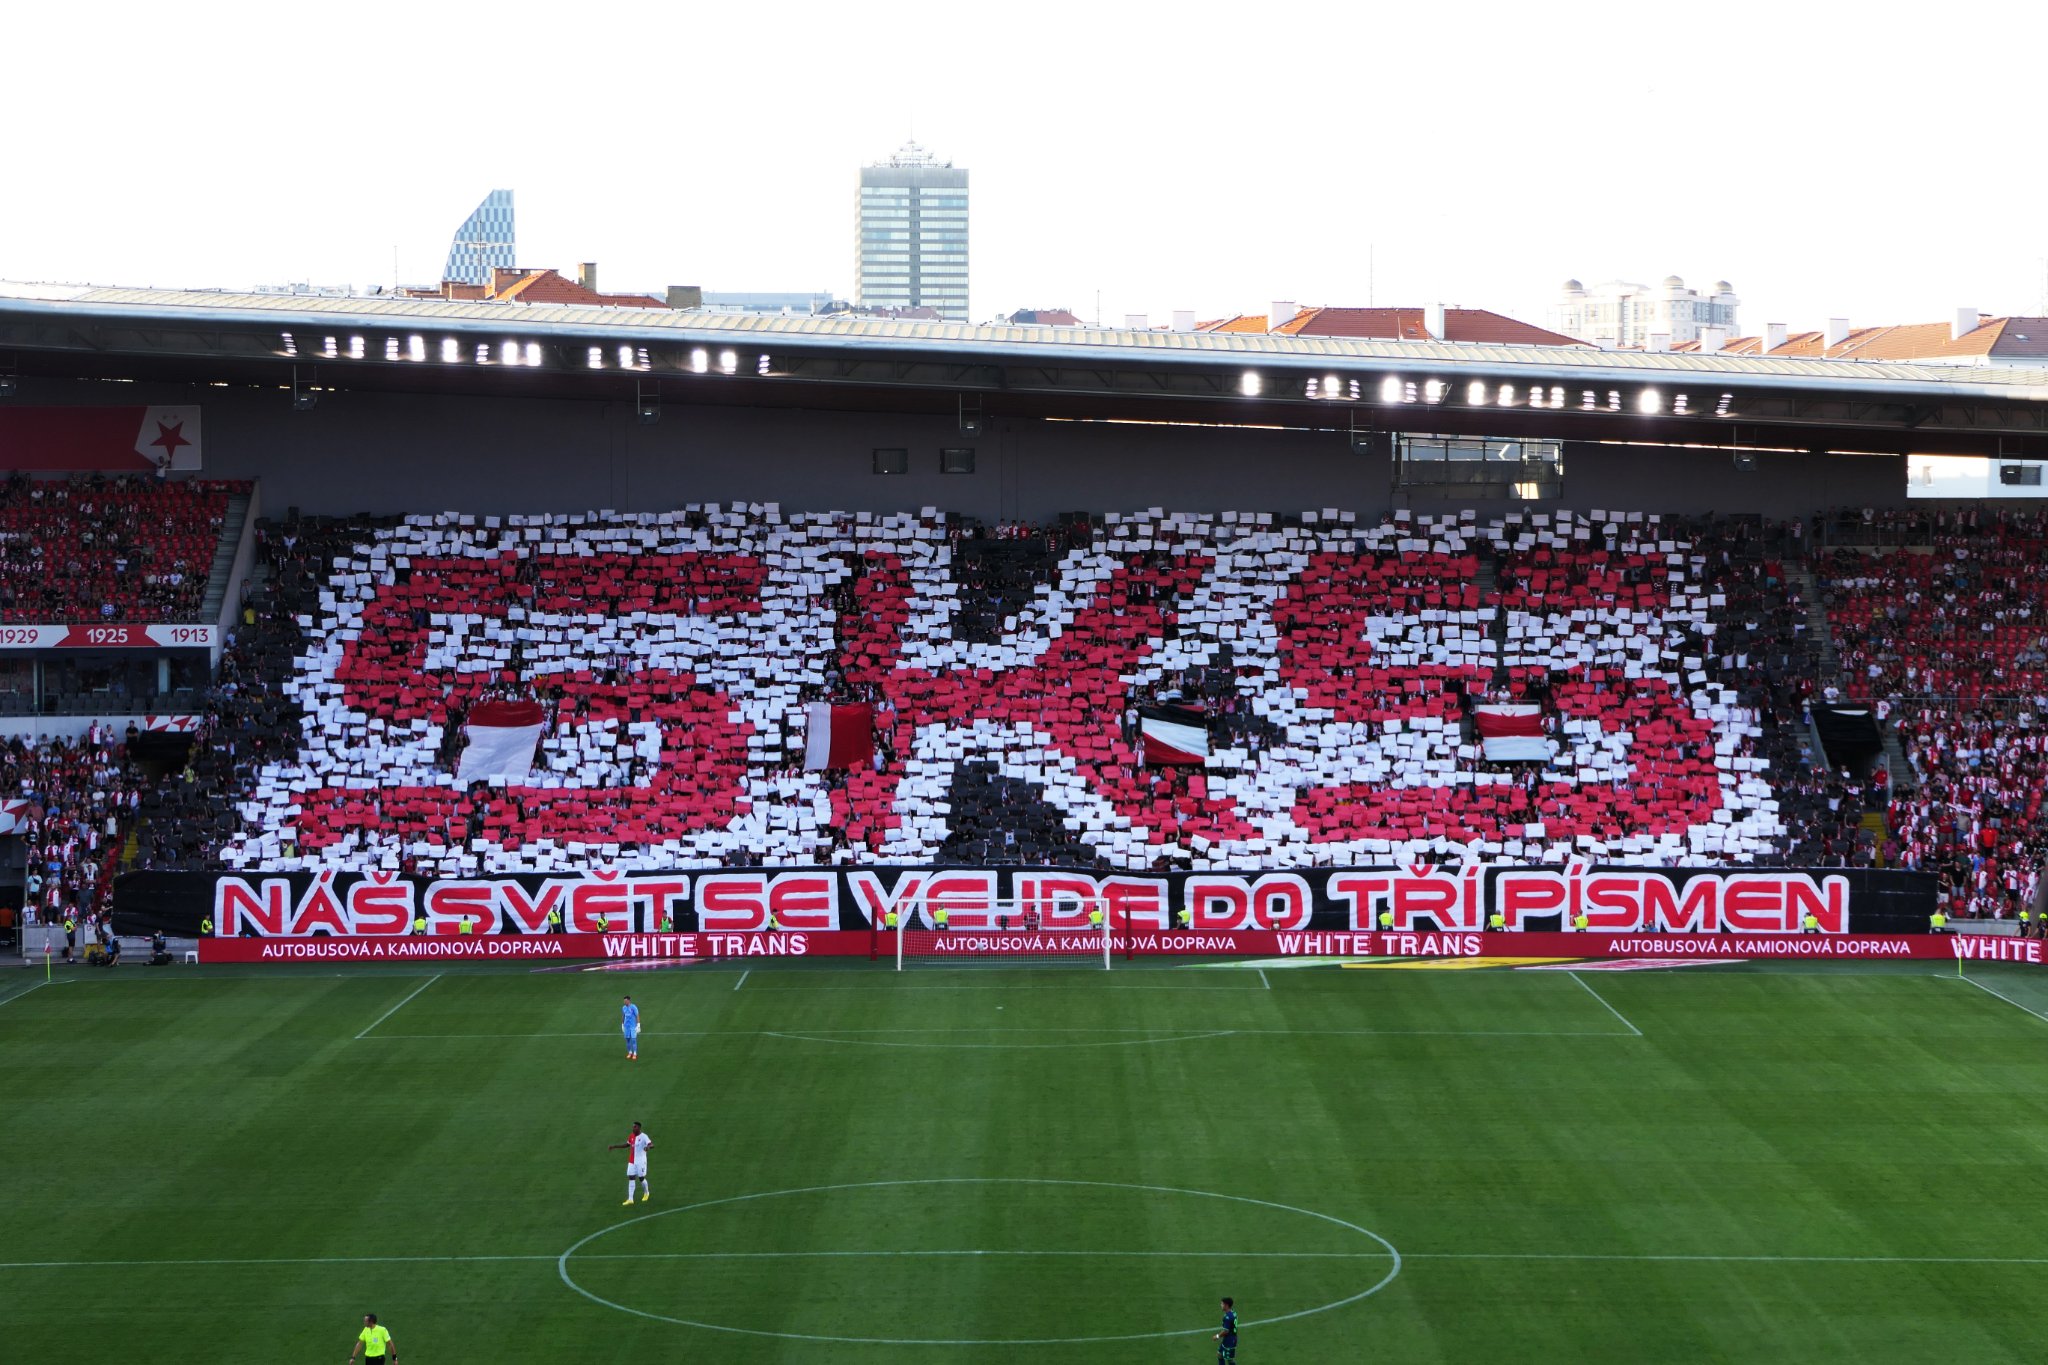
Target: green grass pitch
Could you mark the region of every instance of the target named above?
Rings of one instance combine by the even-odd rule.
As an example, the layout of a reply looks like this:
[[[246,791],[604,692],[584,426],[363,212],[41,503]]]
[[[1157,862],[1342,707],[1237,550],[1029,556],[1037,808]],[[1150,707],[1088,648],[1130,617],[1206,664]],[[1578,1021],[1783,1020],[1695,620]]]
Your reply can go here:
[[[2048,1277],[2048,981],[2022,968],[1958,975],[1926,963],[1655,972],[1186,967],[1135,970],[775,968],[616,972],[133,969],[0,979],[0,1284],[7,1358],[24,1362],[341,1362],[363,1311],[378,1312],[408,1365],[550,1362],[1209,1362],[1219,1295],[1237,1298],[1244,1362],[2038,1362],[2048,1347],[2038,1288]],[[651,1200],[627,1209],[620,1142],[635,1119],[652,1134]],[[625,1061],[616,1022],[625,991],[646,1013],[640,1062]]]

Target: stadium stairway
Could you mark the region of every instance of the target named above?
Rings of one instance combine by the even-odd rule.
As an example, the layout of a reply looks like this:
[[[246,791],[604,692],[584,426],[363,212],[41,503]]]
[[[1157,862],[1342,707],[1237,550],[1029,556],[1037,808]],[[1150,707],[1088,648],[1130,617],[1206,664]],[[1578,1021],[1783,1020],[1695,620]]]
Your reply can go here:
[[[1816,661],[1817,682],[1840,682],[1840,662],[1824,602],[1809,564],[1803,560],[1786,560],[1786,576],[1798,589],[1807,607],[1809,635],[1817,642]]]
[[[1478,560],[1474,575],[1474,581],[1479,591],[1481,602],[1499,602],[1497,563],[1491,556],[1481,555]],[[1508,629],[1507,612],[1497,612],[1487,631],[1488,638],[1495,647],[1497,658],[1504,658]],[[1489,682],[1494,688],[1505,688],[1510,680],[1510,674],[1504,662],[1495,665]]]
[[[218,621],[230,590],[233,567],[247,521],[252,499],[248,492],[238,492],[231,495],[203,597],[200,620],[209,623]]]
[[[1906,757],[1902,743],[1896,728],[1887,721],[1880,726],[1884,741],[1883,758],[1886,765],[1888,785],[1893,792],[1916,790],[1918,786],[1918,777],[1913,767]]]

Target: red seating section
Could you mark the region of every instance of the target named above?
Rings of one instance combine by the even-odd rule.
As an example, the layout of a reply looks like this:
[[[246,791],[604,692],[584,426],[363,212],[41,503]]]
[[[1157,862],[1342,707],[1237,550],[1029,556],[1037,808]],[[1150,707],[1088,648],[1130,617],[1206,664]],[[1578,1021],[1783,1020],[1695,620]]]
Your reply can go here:
[[[14,480],[0,492],[0,621],[47,624],[94,623],[142,624],[196,621],[232,494],[248,486],[216,482],[145,483],[131,480],[80,482]]]

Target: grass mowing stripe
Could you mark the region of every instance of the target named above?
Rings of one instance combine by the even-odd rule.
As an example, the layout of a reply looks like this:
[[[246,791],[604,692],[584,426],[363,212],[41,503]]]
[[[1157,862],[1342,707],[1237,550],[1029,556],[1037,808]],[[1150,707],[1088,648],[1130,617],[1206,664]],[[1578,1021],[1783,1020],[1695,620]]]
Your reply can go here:
[[[750,974],[750,969],[742,971],[740,978],[736,981],[732,991],[738,992]]]
[[[1055,1249],[863,1249],[612,1253],[579,1253],[577,1260],[633,1262],[646,1261],[907,1258],[1065,1258],[1266,1260],[1389,1260],[1390,1252]],[[1947,1256],[1785,1255],[1737,1253],[1442,1252],[1402,1251],[1403,1261],[1485,1261],[1782,1264],[2048,1266],[2048,1257]],[[558,1254],[443,1255],[44,1261],[0,1262],[0,1270],[284,1266],[363,1264],[412,1264],[557,1262]]]
[[[1642,1038],[1643,1034],[1610,1030],[1588,1031],[1522,1031],[1391,1029],[1235,1029],[1201,1032],[1200,1037],[1461,1037],[1484,1038]],[[381,1033],[357,1038],[361,1041],[452,1041],[465,1040],[517,1042],[541,1039],[579,1039],[615,1037],[616,1031],[601,1032],[398,1034]],[[776,1030],[642,1030],[642,1037],[774,1037],[795,1038],[803,1036]],[[807,1031],[811,1034],[853,1035],[883,1033],[932,1034],[934,1029],[855,1030],[821,1027]],[[1077,1029],[1056,1031],[1088,1033],[1127,1032],[1192,1037],[1185,1028],[1162,1027],[1151,1029]],[[989,1033],[1008,1032],[1038,1034],[1057,1030],[1020,1028],[1016,1029],[955,1029],[938,1031]]]
[[[1609,1002],[1576,972],[1565,973],[1604,1007],[1633,1034],[1638,1037],[1643,1037],[1642,1031]]]
[[[2036,1018],[2048,1023],[2048,1016],[2041,1013],[2015,1000],[1992,987],[1986,985],[1977,979],[1963,975],[1958,978],[1982,990]]]
[[[389,1009],[375,1021],[356,1035],[356,1040],[362,1040],[375,1029],[441,978],[440,973],[431,976]]]

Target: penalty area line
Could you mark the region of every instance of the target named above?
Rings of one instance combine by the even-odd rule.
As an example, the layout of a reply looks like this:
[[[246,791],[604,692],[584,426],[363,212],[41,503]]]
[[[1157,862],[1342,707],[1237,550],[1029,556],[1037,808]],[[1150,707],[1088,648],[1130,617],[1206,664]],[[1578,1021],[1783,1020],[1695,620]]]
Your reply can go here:
[[[1641,1030],[1635,1025],[1576,972],[1567,972],[1566,974],[1605,1008],[1635,1036],[1639,1038],[1644,1036]]]
[[[374,1030],[442,977],[438,973],[431,976],[389,1009],[375,1021],[356,1035],[356,1040],[363,1040]]]

